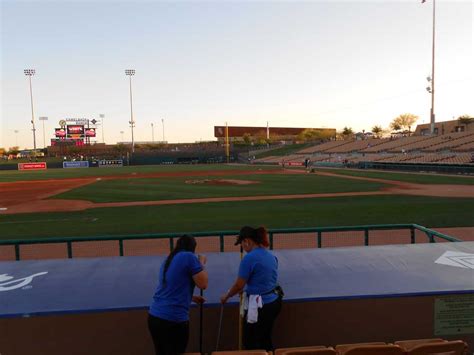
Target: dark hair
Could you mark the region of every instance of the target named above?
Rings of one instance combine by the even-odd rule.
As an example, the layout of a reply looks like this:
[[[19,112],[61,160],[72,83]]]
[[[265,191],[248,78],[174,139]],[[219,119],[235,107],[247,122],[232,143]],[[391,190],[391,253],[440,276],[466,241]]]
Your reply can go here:
[[[249,226],[243,226],[240,231],[238,240],[240,244],[244,239],[250,239],[256,243],[256,244],[261,245],[265,247],[269,247],[270,244],[267,231],[265,227],[261,226],[257,228],[253,228]]]
[[[178,239],[175,247],[172,252],[171,252],[167,258],[164,266],[163,275],[163,284],[166,284],[166,273],[175,255],[181,251],[188,251],[194,253],[197,245],[195,238],[189,235],[183,235]]]

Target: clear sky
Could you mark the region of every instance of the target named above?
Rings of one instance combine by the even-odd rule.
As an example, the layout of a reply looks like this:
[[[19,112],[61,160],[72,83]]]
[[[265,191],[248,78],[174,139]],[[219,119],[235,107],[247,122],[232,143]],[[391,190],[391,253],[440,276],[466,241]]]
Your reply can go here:
[[[123,69],[132,68],[137,71],[133,79],[134,109],[137,141],[151,140],[151,122],[155,123],[155,139],[161,139],[161,118],[165,124],[165,139],[171,142],[184,142],[213,139],[213,126],[225,124],[263,126],[304,127],[352,127],[355,131],[368,130],[375,124],[387,127],[392,119],[402,113],[409,112],[420,116],[420,123],[429,121],[430,96],[425,89],[431,69],[432,0],[372,1],[224,1],[137,1],[121,2],[109,0],[85,1],[1,0],[1,106],[0,147],[21,146],[32,147],[30,100],[28,82],[23,73],[24,68],[34,68],[33,89],[36,117],[47,116],[47,140],[60,119],[67,117],[98,118],[99,114],[105,114],[105,141],[111,144],[121,139],[120,131],[125,131],[124,140],[130,140],[130,114],[128,81]],[[463,114],[474,115],[473,72],[473,6],[471,1],[436,0],[437,20],[436,91],[436,120],[448,120]],[[37,122],[38,148],[43,146],[41,125]]]

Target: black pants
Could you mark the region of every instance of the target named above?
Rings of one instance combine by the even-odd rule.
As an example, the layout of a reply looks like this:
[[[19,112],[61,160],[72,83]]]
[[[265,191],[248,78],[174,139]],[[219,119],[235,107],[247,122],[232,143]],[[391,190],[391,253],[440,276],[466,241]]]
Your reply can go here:
[[[272,336],[273,324],[281,310],[282,302],[281,298],[279,298],[273,302],[266,304],[260,309],[258,311],[258,322],[252,324],[246,322],[246,316],[244,320],[243,331],[243,345],[246,350],[257,350],[257,349],[269,351],[273,351]]]
[[[148,316],[148,327],[153,340],[156,355],[177,355],[185,352],[187,346],[189,335],[189,321],[179,323],[173,322],[149,315]]]

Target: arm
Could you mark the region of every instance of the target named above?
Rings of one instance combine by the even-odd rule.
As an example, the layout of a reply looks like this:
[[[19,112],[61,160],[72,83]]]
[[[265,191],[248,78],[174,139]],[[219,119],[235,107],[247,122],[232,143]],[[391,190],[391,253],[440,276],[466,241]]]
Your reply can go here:
[[[221,303],[223,304],[227,302],[229,298],[233,297],[233,296],[242,292],[245,286],[247,281],[244,279],[240,277],[239,276],[233,285],[226,294],[224,294],[221,298]]]
[[[208,286],[208,275],[206,271],[204,270],[201,271],[197,273],[192,276],[194,282],[197,287],[201,289],[206,289]]]

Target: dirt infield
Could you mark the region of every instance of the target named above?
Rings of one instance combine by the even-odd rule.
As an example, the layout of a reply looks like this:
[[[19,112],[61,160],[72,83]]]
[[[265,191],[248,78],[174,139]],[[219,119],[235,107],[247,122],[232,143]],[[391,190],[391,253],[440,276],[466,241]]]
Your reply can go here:
[[[46,198],[101,180],[108,180],[155,177],[212,176],[267,174],[300,174],[306,172],[302,170],[291,170],[277,171],[273,170],[249,171],[214,171],[157,173],[135,173],[124,175],[74,179],[31,181],[0,183],[2,194],[0,200],[0,208],[7,208],[0,212],[2,214],[79,211],[92,208],[163,205],[215,202],[244,201],[271,200],[334,197],[381,195],[411,195],[445,197],[467,197],[474,198],[474,185],[439,185],[417,184],[390,180],[342,175],[324,172],[317,172],[316,175],[330,176],[352,180],[361,180],[384,183],[391,185],[378,191],[360,192],[278,195],[231,197],[146,201],[124,202],[96,203],[83,200],[46,200]],[[221,179],[222,182],[236,183],[235,181]],[[240,182],[246,180],[235,180]]]

